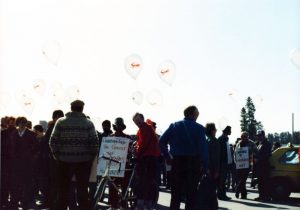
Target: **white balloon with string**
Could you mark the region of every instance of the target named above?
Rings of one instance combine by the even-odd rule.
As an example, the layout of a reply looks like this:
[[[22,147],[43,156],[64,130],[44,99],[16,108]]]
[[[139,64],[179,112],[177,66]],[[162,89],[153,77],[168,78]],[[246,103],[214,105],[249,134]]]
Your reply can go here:
[[[158,74],[160,79],[167,84],[171,86],[173,84],[176,74],[176,68],[174,63],[170,60],[165,60],[159,65],[158,70]]]
[[[134,103],[138,105],[141,105],[143,102],[143,95],[140,91],[136,91],[133,93],[132,94],[131,98]]]
[[[34,81],[32,87],[33,85],[33,88],[34,92],[41,96],[44,95],[46,88],[46,84],[44,80],[40,79],[38,80],[36,80]]]
[[[298,68],[300,69],[300,48],[296,48],[292,50],[290,54],[290,58],[292,63]]]
[[[25,98],[22,104],[22,107],[25,112],[30,115],[31,115],[35,107],[35,103],[34,99],[30,98],[26,98],[26,100]]]
[[[156,90],[154,90],[150,91],[147,95],[147,99],[148,103],[152,106],[157,106],[162,105],[163,101],[163,97],[160,91]]]
[[[125,68],[126,70],[129,75],[134,79],[136,79],[140,73],[143,67],[143,63],[142,59],[139,55],[135,54],[133,54],[125,58],[125,64],[124,62]]]
[[[47,61],[56,66],[58,65],[61,54],[62,48],[60,43],[56,40],[50,40],[46,42],[45,43],[42,49],[42,53],[47,60]]]

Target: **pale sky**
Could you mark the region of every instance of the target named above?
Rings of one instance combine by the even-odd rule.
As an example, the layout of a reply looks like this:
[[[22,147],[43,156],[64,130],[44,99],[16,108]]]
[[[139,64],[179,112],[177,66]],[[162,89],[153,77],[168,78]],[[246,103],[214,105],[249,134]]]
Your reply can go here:
[[[137,111],[144,113],[145,117],[157,122],[159,131],[164,131],[170,123],[183,118],[183,109],[187,106],[193,104],[199,108],[200,114],[198,122],[204,125],[208,122],[215,122],[219,131],[227,124],[233,126],[232,142],[240,135],[240,109],[245,103],[247,96],[254,97],[257,107],[256,118],[263,123],[267,133],[272,132],[291,131],[291,115],[295,112],[295,130],[300,130],[300,70],[290,62],[290,52],[296,48],[300,48],[300,0],[254,0],[250,1],[220,0],[102,0],[2,0],[0,16],[1,25],[0,52],[1,97],[0,106],[1,115],[24,115],[35,123],[41,120],[50,120],[54,108],[62,108],[66,113],[69,109],[69,100],[59,97],[61,104],[55,105],[53,94],[59,95],[74,86],[79,89],[79,99],[84,100],[86,104],[84,112],[94,120],[98,129],[102,120],[107,119],[112,121],[117,117],[123,117],[127,126],[126,133],[135,133],[137,129],[130,118]],[[160,79],[157,72],[160,64],[167,60],[172,61],[176,69],[175,78],[171,86]],[[142,68],[137,78],[133,79],[125,69],[125,59],[132,54],[138,55],[142,60]],[[17,96],[24,91],[34,104],[32,108],[24,109]],[[46,91],[40,95],[33,90],[34,82],[42,79]],[[140,105],[132,101],[132,94],[137,91],[144,95]],[[153,100],[158,103],[152,106]]]

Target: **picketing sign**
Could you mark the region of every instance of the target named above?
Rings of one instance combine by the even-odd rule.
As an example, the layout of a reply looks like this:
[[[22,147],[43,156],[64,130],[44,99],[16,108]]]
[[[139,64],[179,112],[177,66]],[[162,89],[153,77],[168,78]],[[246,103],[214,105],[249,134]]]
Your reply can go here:
[[[124,177],[126,161],[127,161],[127,156],[129,143],[131,140],[127,138],[121,137],[104,137],[102,140],[99,156],[98,158],[97,173],[98,176],[102,176],[104,174],[107,167],[107,163],[108,165],[110,161],[100,157],[102,157],[102,156],[106,157],[111,158],[114,160],[122,162],[121,163],[121,167],[119,171],[119,164],[114,162],[111,162],[109,173],[110,176],[115,177]]]
[[[242,148],[237,148],[236,151],[236,169],[242,169],[249,168],[249,148],[247,147],[240,147]]]

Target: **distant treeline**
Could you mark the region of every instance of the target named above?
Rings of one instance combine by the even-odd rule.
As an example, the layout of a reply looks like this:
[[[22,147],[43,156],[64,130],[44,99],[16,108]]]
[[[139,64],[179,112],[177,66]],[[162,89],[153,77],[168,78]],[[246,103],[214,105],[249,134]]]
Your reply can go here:
[[[296,144],[300,144],[300,131],[296,131],[298,132],[294,132],[294,138],[293,138],[291,133],[289,132],[274,133],[268,134],[268,140],[272,143],[276,142],[280,142],[282,144],[286,144],[292,142],[290,143]]]

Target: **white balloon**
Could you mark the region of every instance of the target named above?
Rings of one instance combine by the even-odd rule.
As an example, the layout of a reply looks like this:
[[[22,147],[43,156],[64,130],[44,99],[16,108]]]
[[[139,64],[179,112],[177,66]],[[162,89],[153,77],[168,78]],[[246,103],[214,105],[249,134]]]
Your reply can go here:
[[[125,68],[128,74],[134,79],[136,79],[140,73],[143,67],[143,64],[142,59],[139,55],[135,54],[129,55],[131,56],[126,57],[125,62]]]
[[[54,103],[58,104],[59,105],[65,102],[66,102],[66,97],[64,89],[58,89],[54,90],[52,97],[53,95],[53,99]]]
[[[34,92],[35,92],[40,95],[44,95],[46,88],[46,86],[45,81],[40,79],[41,80],[37,80],[33,82],[33,88]]]
[[[15,97],[18,102],[22,104],[29,98],[32,98],[30,93],[28,91],[23,89],[20,89],[15,92]]]
[[[171,86],[173,83],[175,78],[176,72],[175,64],[170,60],[165,60],[159,65],[158,70],[158,74],[161,80],[167,84]]]
[[[56,66],[57,66],[61,55],[61,46],[59,42],[55,40],[48,40],[44,45],[42,52],[45,58],[51,63]]]
[[[161,92],[157,90],[154,90],[150,91],[147,95],[147,100],[150,105],[154,106],[161,105],[163,102],[163,97],[161,93],[159,93]]]
[[[137,105],[141,105],[143,101],[143,94],[139,91],[137,91],[132,94],[132,98],[133,102],[137,104]]]
[[[35,104],[34,100],[31,98],[26,98],[22,104],[22,107],[27,114],[32,114],[33,110],[34,110]]]
[[[69,87],[66,91],[66,95],[68,102],[71,102],[75,100],[79,99],[80,91],[78,87],[76,86],[73,86]]]
[[[290,58],[292,63],[298,68],[300,69],[300,48],[295,48],[297,49],[293,49],[290,54]]]
[[[260,95],[256,95],[253,100],[256,107],[258,107],[262,104],[263,100],[263,97]]]

